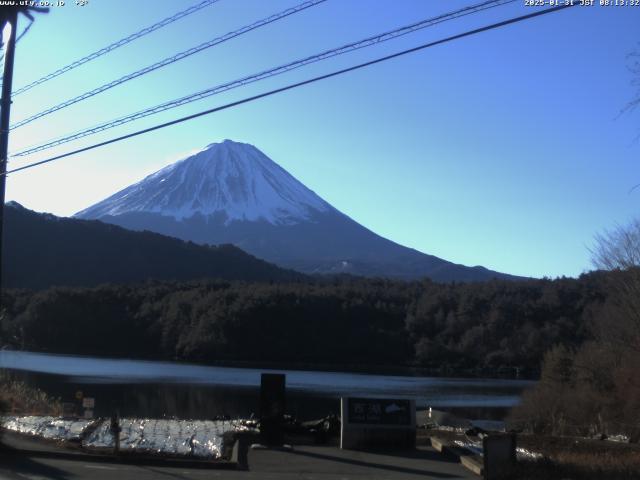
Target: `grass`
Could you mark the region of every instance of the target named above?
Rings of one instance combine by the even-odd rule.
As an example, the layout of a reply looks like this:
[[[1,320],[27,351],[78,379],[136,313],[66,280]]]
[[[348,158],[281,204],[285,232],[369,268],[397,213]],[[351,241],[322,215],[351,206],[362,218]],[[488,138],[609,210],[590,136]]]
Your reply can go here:
[[[572,437],[529,435],[520,434],[517,438],[517,445],[530,451],[542,454],[543,458],[536,460],[518,460],[516,472],[509,478],[523,480],[640,480],[640,445]],[[464,435],[455,432],[418,430],[418,441],[432,435],[451,441],[465,439]]]
[[[21,381],[15,380],[7,372],[0,372],[0,413],[6,414],[29,415],[62,415],[62,406],[60,400],[52,397],[42,390],[30,386]]]
[[[535,461],[525,461],[519,462],[518,477],[523,479],[546,478],[550,480],[559,479],[591,480],[600,479],[623,480],[640,479],[640,445],[569,437],[560,437],[521,435],[518,439],[518,445],[543,454],[543,459]]]
[[[628,458],[624,463],[617,463],[619,458],[609,458],[605,455],[597,457],[562,457],[551,459],[546,457],[540,460],[519,461],[516,473],[513,478],[524,480],[537,480],[541,479],[552,480],[631,480],[640,478],[640,472],[637,459]]]

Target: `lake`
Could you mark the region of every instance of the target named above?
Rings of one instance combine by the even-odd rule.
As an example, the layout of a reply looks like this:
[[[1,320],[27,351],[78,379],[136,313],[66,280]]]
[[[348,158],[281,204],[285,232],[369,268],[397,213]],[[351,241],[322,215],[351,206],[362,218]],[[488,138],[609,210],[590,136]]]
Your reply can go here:
[[[287,411],[298,418],[305,419],[322,417],[330,413],[339,413],[339,400],[340,396],[386,397],[414,399],[418,407],[467,412],[468,416],[500,418],[508,408],[517,404],[523,391],[536,382],[521,380],[405,376],[313,371],[281,370],[206,366],[180,363],[83,357],[2,350],[0,354],[0,367],[13,372],[20,378],[67,402],[73,402],[77,391],[96,399],[95,415],[109,415],[117,409],[121,415],[156,417],[168,416],[183,418],[206,419],[218,415],[245,417],[258,412],[260,375],[265,372],[286,374],[287,398]]]

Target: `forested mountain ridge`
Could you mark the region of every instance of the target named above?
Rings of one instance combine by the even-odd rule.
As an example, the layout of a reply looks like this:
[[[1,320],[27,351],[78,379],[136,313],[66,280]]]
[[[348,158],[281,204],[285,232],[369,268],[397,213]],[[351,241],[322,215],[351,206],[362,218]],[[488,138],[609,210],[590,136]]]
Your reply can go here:
[[[265,281],[293,281],[305,278],[302,274],[281,268],[254,257],[231,245],[203,246],[150,232],[135,232],[103,222],[65,218],[34,212],[11,201],[5,209],[3,268],[4,285],[9,288],[21,288],[40,289],[55,285],[76,286],[94,286],[103,283],[122,283],[139,282],[149,279],[186,281],[196,279],[216,278],[234,280]]]

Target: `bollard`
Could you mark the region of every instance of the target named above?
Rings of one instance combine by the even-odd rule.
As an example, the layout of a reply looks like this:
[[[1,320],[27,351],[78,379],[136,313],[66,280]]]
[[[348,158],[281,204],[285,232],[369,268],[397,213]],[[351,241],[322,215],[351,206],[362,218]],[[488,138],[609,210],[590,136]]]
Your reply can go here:
[[[248,448],[249,444],[247,436],[241,433],[237,435],[233,448],[232,452],[231,461],[235,463],[238,470],[248,470]]]
[[[489,480],[507,478],[512,474],[516,463],[516,438],[515,434],[491,434],[484,437],[483,439],[484,479]]]

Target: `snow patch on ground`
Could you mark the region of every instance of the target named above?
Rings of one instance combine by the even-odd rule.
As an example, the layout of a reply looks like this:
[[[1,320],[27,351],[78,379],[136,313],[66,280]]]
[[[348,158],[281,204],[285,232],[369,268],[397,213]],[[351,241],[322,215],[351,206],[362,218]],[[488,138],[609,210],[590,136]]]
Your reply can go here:
[[[543,455],[540,453],[531,451],[521,447],[517,447],[516,450],[516,454],[518,459],[534,460],[537,460],[543,458]]]
[[[120,446],[121,450],[149,453],[191,456],[202,458],[217,459],[222,456],[224,437],[225,432],[248,430],[241,420],[231,421],[186,420],[166,419],[124,418],[120,420]],[[110,429],[110,420],[63,419],[58,417],[42,416],[8,416],[2,418],[2,426],[9,430],[53,440],[68,441],[81,441],[81,446],[87,448],[114,449],[114,437]],[[90,426],[96,428],[91,431]]]
[[[94,422],[93,420],[75,419],[63,419],[58,417],[46,416],[9,416],[2,419],[2,426],[7,429],[20,433],[33,435],[48,439],[61,440],[67,441],[80,439],[82,434],[87,427]]]

